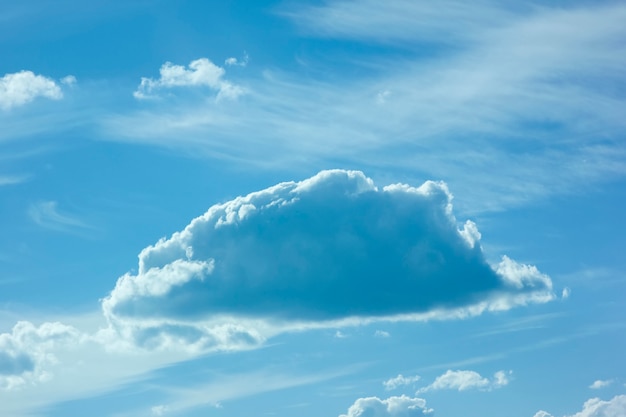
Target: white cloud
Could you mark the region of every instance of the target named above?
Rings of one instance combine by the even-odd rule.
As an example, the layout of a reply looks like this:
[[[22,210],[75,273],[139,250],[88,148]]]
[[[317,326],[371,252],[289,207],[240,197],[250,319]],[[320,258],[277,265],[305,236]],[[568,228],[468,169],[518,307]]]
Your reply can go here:
[[[206,58],[201,58],[191,62],[187,68],[183,66],[167,62],[160,67],[160,79],[155,79],[142,77],[141,82],[138,88],[134,93],[135,98],[141,99],[157,97],[159,91],[179,87],[207,87],[217,92],[217,100],[223,98],[232,99],[236,98],[244,93],[244,89],[223,79],[225,73],[224,69],[216,65]]]
[[[432,384],[418,390],[417,394],[425,392],[437,390],[454,390],[463,391],[473,389],[488,391],[502,387],[508,384],[511,372],[497,371],[492,380],[483,377],[475,371],[461,370],[453,371],[449,369],[446,373],[436,378]]]
[[[22,106],[40,97],[56,100],[60,100],[63,96],[62,90],[56,82],[52,79],[41,75],[37,75],[30,71],[25,70],[15,73],[5,74],[0,80],[0,108],[7,110],[16,107]]]
[[[386,390],[393,390],[401,386],[409,385],[414,383],[421,379],[421,377],[417,375],[406,377],[401,374],[395,377],[383,382],[383,384]]]
[[[343,414],[338,417],[412,417],[427,416],[433,414],[433,409],[426,407],[426,400],[419,398],[413,398],[404,395],[400,396],[393,396],[383,400],[376,397],[358,398],[348,410],[347,414]]]
[[[389,332],[381,330],[376,330],[374,334],[375,337],[384,338],[388,338],[391,336]]]
[[[602,400],[599,398],[594,398],[590,399],[585,402],[581,411],[568,417],[622,417],[626,415],[626,395],[618,395],[607,401]],[[540,411],[535,414],[535,417],[552,417],[552,415],[544,411]]]
[[[45,370],[46,366],[58,362],[53,350],[60,347],[74,346],[81,342],[83,336],[74,328],[57,322],[51,323],[43,323],[38,327],[29,322],[20,321],[13,328],[11,333],[0,333],[0,389],[10,390],[19,388],[26,384],[34,384],[48,380],[53,376]]]
[[[501,310],[533,302],[546,302],[553,298],[550,279],[535,268],[517,264],[505,256],[499,265],[492,267],[486,262],[480,246],[459,229],[452,214],[451,196],[444,183],[427,182],[418,188],[394,184],[379,190],[362,172],[335,170],[322,172],[302,182],[287,182],[212,207],[183,230],[140,252],[138,272],[125,274],[102,304],[105,315],[115,331],[139,346],[155,349],[179,344],[192,349],[253,347],[282,329],[305,326],[335,326],[373,319],[424,320],[430,318],[454,318],[472,316],[487,310]]]
[[[589,388],[594,389],[599,389],[607,387],[611,385],[614,381],[615,380],[610,379],[608,380],[597,380],[592,383],[589,387]]]

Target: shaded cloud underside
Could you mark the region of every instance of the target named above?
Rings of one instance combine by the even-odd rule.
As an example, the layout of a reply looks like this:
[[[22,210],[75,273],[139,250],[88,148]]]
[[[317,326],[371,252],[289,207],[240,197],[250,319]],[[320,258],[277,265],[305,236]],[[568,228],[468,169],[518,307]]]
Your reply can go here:
[[[544,302],[553,298],[550,279],[532,267],[520,265],[505,257],[500,265],[492,266],[487,263],[478,242],[480,235],[474,224],[468,221],[460,231],[452,214],[451,197],[444,183],[427,182],[418,188],[394,184],[379,190],[362,172],[334,170],[322,172],[306,181],[284,183],[212,207],[183,230],[143,250],[139,256],[139,273],[122,275],[113,291],[103,302],[104,313],[115,327],[140,326],[144,341],[146,329],[142,323],[151,323],[149,334],[157,338],[173,332],[187,340],[199,340],[216,317],[234,317],[275,322],[328,322],[354,318],[385,318],[416,315],[477,314],[487,309],[505,309],[530,302]],[[258,328],[251,340],[258,340]]]

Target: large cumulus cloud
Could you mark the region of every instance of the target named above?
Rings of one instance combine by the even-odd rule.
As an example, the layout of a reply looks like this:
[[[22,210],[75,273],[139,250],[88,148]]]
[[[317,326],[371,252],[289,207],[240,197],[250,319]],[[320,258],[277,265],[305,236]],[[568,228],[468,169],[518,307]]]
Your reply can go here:
[[[333,170],[322,172],[302,182],[286,182],[212,207],[203,215],[193,220],[184,230],[140,252],[138,273],[121,276],[114,289],[103,301],[103,309],[110,322],[119,329],[131,322],[145,336],[146,332],[160,339],[174,335],[199,343],[220,317],[238,318],[237,324],[248,320],[282,322],[335,322],[351,318],[422,317],[435,314],[475,314],[487,309],[505,309],[530,302],[545,302],[552,298],[551,281],[534,267],[518,264],[505,256],[499,265],[489,265],[479,244],[480,234],[475,225],[468,221],[460,229],[452,213],[451,196],[445,184],[429,181],[417,188],[398,184],[379,188],[361,172]],[[260,340],[263,334],[252,334],[248,330],[228,327],[239,340]]]

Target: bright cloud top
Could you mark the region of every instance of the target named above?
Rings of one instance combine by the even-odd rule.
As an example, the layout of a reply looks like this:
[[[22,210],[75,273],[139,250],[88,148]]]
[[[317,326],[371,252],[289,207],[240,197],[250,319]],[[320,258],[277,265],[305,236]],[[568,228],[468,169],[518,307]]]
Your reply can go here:
[[[411,320],[475,315],[485,310],[501,310],[532,302],[546,302],[553,298],[550,279],[532,267],[518,264],[506,257],[497,267],[487,264],[478,241],[480,235],[475,225],[468,221],[460,231],[452,214],[451,195],[444,184],[428,181],[418,188],[396,184],[379,189],[362,172],[331,169],[301,182],[286,182],[212,207],[203,215],[193,220],[184,230],[140,252],[138,273],[122,275],[111,293],[102,302],[105,315],[114,328],[126,332],[142,345],[160,346],[162,340],[177,340],[204,345],[206,333],[226,324],[240,342],[257,342],[264,337],[259,323],[336,323],[341,320],[402,318]],[[247,320],[256,320],[253,329],[244,324]]]
[[[446,373],[436,378],[434,382],[426,387],[419,389],[417,394],[437,390],[453,390],[464,391],[474,389],[488,391],[502,387],[509,383],[509,376],[511,372],[507,373],[503,371],[496,372],[492,380],[481,376],[480,374],[474,371],[464,370],[455,370],[457,371],[448,370]]]
[[[426,400],[419,398],[413,398],[403,395],[401,396],[394,396],[384,400],[375,397],[359,398],[355,402],[348,410],[347,414],[343,414],[338,417],[416,417],[432,415],[433,409],[426,407]]]
[[[0,80],[0,108],[7,110],[27,104],[40,97],[56,100],[63,98],[63,94],[59,85],[52,79],[41,75],[37,75],[30,71],[25,70],[15,73],[5,74]],[[75,81],[74,76],[67,76],[64,80],[70,77]]]
[[[217,92],[217,100],[225,98],[230,99],[234,99],[244,93],[243,88],[224,80],[225,69],[216,65],[206,58],[201,58],[191,62],[187,68],[183,66],[167,62],[160,67],[160,78],[157,79],[142,77],[140,85],[134,93],[135,98],[140,99],[153,98],[158,96],[158,92],[165,89],[169,89],[177,87],[207,87]]]

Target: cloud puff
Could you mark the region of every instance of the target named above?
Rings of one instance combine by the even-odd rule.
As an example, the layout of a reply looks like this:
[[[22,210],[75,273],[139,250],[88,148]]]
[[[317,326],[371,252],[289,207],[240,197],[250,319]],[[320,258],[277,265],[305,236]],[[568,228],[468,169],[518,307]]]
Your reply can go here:
[[[51,323],[44,323],[38,327],[29,322],[20,321],[13,328],[11,333],[0,333],[0,389],[12,389],[17,388],[27,383],[34,383],[47,380],[52,376],[43,369],[46,364],[54,364],[57,360],[52,351],[57,347],[75,345],[82,340],[81,334],[74,328],[57,322]]]
[[[430,181],[417,188],[401,185],[392,185],[379,189],[362,172],[331,169],[301,182],[286,182],[212,207],[203,215],[193,220],[184,230],[140,252],[138,273],[123,275],[102,304],[105,315],[114,328],[128,330],[128,324],[134,326],[133,335],[153,336],[182,338],[203,345],[207,331],[225,323],[239,340],[259,341],[264,337],[259,322],[304,323],[329,323],[352,318],[385,318],[402,316],[406,319],[471,315],[487,310],[506,309],[531,302],[544,302],[553,298],[550,279],[532,267],[518,264],[506,257],[497,266],[490,266],[485,259],[478,241],[480,236],[474,224],[468,221],[460,231],[452,214],[451,197],[445,184]],[[246,320],[257,320],[252,333],[242,324]],[[148,325],[147,333],[137,330]]]
[[[7,110],[16,107],[22,106],[34,100],[39,97],[44,97],[49,99],[58,100],[63,97],[62,91],[58,84],[53,80],[47,77],[35,74],[31,71],[19,71],[21,72],[5,74],[0,80],[0,108]]]
[[[581,411],[569,417],[620,417],[626,415],[626,395],[619,395],[607,401],[604,401],[598,398],[594,398],[590,399],[585,402]]]
[[[589,387],[589,388],[594,389],[599,389],[607,387],[613,383],[614,381],[610,379],[611,380],[597,380],[592,383]]]
[[[454,390],[463,391],[473,389],[477,389],[485,391],[489,391],[506,385],[510,382],[508,376],[512,372],[507,373],[500,371],[496,372],[492,380],[483,377],[475,371],[461,370],[453,371],[449,369],[446,373],[436,378],[434,382],[428,386],[420,389],[417,393],[421,393],[436,390]]]
[[[418,375],[406,377],[401,374],[395,377],[383,382],[386,390],[392,390],[402,386],[408,385],[418,381],[421,378]]]
[[[403,395],[401,396],[394,396],[384,400],[375,397],[359,398],[355,402],[348,410],[347,414],[343,414],[338,417],[415,417],[432,415],[433,409],[427,408],[425,399],[418,398],[413,398]]]
[[[201,58],[191,62],[187,68],[183,66],[167,62],[160,67],[160,79],[142,77],[140,85],[133,94],[138,99],[152,98],[158,96],[158,91],[178,87],[208,87],[213,90],[217,91],[217,100],[224,98],[234,99],[244,93],[243,88],[224,80],[223,77],[225,73],[224,69],[216,65],[206,58]]]
[[[594,398],[590,399],[585,402],[581,411],[568,417],[621,417],[626,415],[626,395],[619,395],[607,401],[604,401],[598,398]],[[552,415],[542,410],[536,413],[534,417],[553,417]]]

